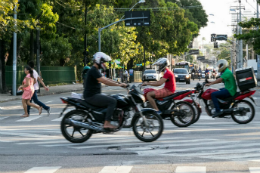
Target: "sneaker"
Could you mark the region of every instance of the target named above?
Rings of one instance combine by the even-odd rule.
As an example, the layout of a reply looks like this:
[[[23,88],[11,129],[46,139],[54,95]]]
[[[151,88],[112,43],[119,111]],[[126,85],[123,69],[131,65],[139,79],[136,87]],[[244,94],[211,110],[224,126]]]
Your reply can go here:
[[[156,111],[157,114],[160,115],[163,113],[160,111]]]
[[[51,109],[50,107],[47,111],[49,117],[51,110]]]

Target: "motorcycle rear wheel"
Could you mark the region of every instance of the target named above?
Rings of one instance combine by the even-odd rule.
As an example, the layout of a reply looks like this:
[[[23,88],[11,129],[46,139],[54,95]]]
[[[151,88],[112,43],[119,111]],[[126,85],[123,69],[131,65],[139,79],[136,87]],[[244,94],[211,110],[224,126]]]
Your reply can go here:
[[[194,105],[197,103],[193,104],[193,105],[195,112],[196,115],[192,124],[196,123],[200,118],[201,114],[201,111],[198,105]]]
[[[236,108],[237,106],[237,109],[239,104],[244,104],[248,106],[251,110],[249,113],[252,113],[250,114],[252,115],[247,118],[249,119],[241,120],[237,117],[246,117],[244,116],[238,115],[233,112],[231,116],[234,121],[239,124],[246,124],[250,123],[253,119],[255,115],[255,109],[252,103],[246,100],[242,100],[235,102],[233,106],[232,107],[232,108]]]
[[[180,117],[182,116],[173,116],[175,115],[170,116],[172,123],[178,127],[186,127],[190,126],[194,122],[196,114],[195,111],[194,107],[189,103],[187,102],[182,101],[177,103],[176,103],[175,107],[171,108],[172,109],[180,108],[178,109],[185,111],[186,115],[187,116]],[[182,106],[186,106],[186,109],[185,110],[180,107]],[[190,119],[187,119],[188,118]]]
[[[133,131],[136,137],[140,140],[144,142],[152,142],[158,139],[162,134],[164,127],[163,120],[160,115],[156,114],[158,113],[152,112],[154,113],[143,113],[147,121],[148,125],[149,126],[145,126],[142,116],[134,117],[133,127]],[[158,130],[157,134],[154,134],[154,129],[157,129],[158,127]],[[158,122],[155,124],[154,125],[154,120]],[[151,137],[147,137],[150,133]],[[156,126],[157,124],[158,126],[157,128]],[[139,129],[141,130],[138,130]]]
[[[69,141],[73,143],[82,143],[88,140],[92,135],[93,131],[89,129],[85,129],[80,127],[75,127],[67,123],[66,120],[70,118],[79,121],[84,122],[88,121],[87,118],[83,118],[86,117],[86,113],[83,111],[77,110],[73,110],[64,115],[64,116],[61,122],[61,131],[63,136]],[[72,128],[71,129],[72,134],[69,133],[68,128]],[[82,132],[85,131],[86,133]]]

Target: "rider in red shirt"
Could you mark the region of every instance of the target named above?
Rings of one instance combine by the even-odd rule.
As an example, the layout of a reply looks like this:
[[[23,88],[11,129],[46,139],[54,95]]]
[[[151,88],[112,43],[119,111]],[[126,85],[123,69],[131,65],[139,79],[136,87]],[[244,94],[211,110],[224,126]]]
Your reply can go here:
[[[168,96],[174,94],[174,93],[176,89],[176,85],[174,73],[169,69],[167,67],[169,66],[169,62],[167,58],[161,58],[157,60],[153,65],[155,65],[158,67],[158,71],[160,72],[164,71],[164,76],[159,80],[161,81],[151,82],[145,82],[144,81],[143,86],[147,85],[156,86],[160,86],[165,83],[165,85],[163,89],[161,89],[149,92],[146,96],[150,103],[157,112],[159,114],[161,114],[161,110],[160,112],[159,110],[154,99],[154,98],[158,99],[159,98],[163,98]]]

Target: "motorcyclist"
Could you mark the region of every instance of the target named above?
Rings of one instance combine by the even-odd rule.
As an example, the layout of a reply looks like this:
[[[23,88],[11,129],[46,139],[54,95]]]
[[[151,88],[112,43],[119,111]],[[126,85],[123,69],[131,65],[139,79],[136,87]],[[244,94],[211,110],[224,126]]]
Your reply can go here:
[[[222,59],[218,61],[217,65],[219,69],[219,72],[222,72],[222,75],[216,80],[212,82],[206,84],[206,86],[208,86],[223,82],[225,86],[225,88],[221,89],[218,91],[214,92],[211,94],[211,98],[214,104],[216,111],[212,117],[214,118],[220,116],[223,112],[223,110],[220,110],[220,108],[218,102],[218,98],[222,99],[230,97],[235,95],[237,90],[236,82],[234,77],[232,73],[228,68],[228,63],[226,60]]]
[[[201,68],[200,70],[200,67],[198,71],[199,74],[198,74],[200,78],[202,74]]]
[[[106,70],[106,67],[105,62],[111,61],[111,59],[109,56],[102,52],[97,52],[97,53],[93,55],[93,63],[94,63],[92,67],[88,72],[85,79],[85,87],[83,95],[86,102],[91,105],[98,107],[107,107],[106,117],[105,119],[104,128],[112,129],[116,128],[116,127],[110,124],[111,118],[115,109],[117,104],[116,99],[113,98],[108,96],[104,95],[101,94],[101,83],[103,83],[109,86],[120,86],[125,88],[126,84],[118,84],[115,82],[105,77],[100,73],[100,69]]]
[[[82,74],[83,86],[85,87],[84,83],[86,76],[87,72],[91,69],[90,68],[89,66],[85,66],[83,69]]]
[[[158,71],[160,72],[164,71],[164,75],[159,81],[153,82],[145,82],[144,81],[143,86],[149,85],[154,86],[160,86],[165,83],[165,85],[163,89],[156,90],[151,92],[147,93],[147,98],[150,103],[155,110],[156,110],[158,114],[160,114],[162,113],[158,108],[155,102],[154,98],[163,98],[170,95],[174,94],[174,93],[176,89],[176,83],[175,79],[174,74],[169,68],[166,68],[169,66],[169,62],[167,58],[161,58],[157,60],[153,65],[155,65],[158,67]]]
[[[194,67],[191,72],[192,73],[192,77],[194,80],[196,72],[195,68]]]

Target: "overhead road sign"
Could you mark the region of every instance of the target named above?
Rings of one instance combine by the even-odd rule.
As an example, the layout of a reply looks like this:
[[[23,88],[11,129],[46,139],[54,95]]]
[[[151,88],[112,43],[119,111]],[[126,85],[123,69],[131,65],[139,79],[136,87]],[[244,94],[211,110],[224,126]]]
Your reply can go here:
[[[223,40],[227,41],[228,38],[227,35],[217,35],[216,38],[216,40],[221,40],[219,41]]]
[[[192,49],[194,50],[189,50],[189,54],[192,55],[198,55],[199,53],[199,49]]]
[[[142,17],[142,19],[135,19],[129,20],[125,20],[125,26],[150,26],[150,11],[126,11],[125,14],[125,18],[138,18]]]
[[[205,60],[205,56],[199,56],[198,55],[197,60],[201,61]]]

